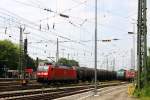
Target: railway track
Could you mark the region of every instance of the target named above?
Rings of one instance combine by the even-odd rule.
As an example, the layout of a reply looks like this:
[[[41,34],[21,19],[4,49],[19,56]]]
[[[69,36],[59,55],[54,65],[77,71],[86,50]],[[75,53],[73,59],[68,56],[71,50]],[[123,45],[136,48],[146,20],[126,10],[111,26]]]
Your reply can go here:
[[[10,91],[23,90],[35,89],[46,88],[56,87],[69,86],[75,86],[88,85],[92,83],[85,83],[71,84],[49,84],[51,85],[46,84],[42,84],[35,82],[30,82],[30,83],[24,86],[20,85],[22,84],[16,83],[12,83],[11,85],[11,83],[4,85],[5,84],[1,85],[0,86],[0,92]]]
[[[91,91],[93,90],[94,86],[92,85],[85,85],[87,86],[83,85],[85,86],[80,86],[68,87],[52,88],[44,88],[40,89],[26,90],[15,91],[5,92],[1,92],[0,94],[0,98],[8,100],[40,100],[42,97],[42,100],[48,100],[57,98],[70,95],[84,92]],[[118,85],[122,84],[126,84],[121,82],[120,83],[116,82],[118,83],[114,83],[104,84],[98,85],[98,89],[99,88],[105,87]]]
[[[16,85],[20,85],[21,81],[22,80],[17,79],[19,80],[0,80],[0,86],[9,86]],[[35,80],[30,80],[29,84],[33,84],[38,82]]]
[[[5,86],[0,86],[0,91],[3,92],[8,91],[21,90],[34,89],[38,88],[42,88],[43,86],[40,84],[29,84],[25,86],[19,85]],[[46,87],[46,86],[45,85],[45,87]],[[47,87],[48,87],[48,86],[47,85]]]
[[[55,85],[57,84],[51,84],[49,85],[45,84],[45,85],[38,83],[37,82],[32,80],[33,81],[28,82],[30,83],[24,86],[22,86],[19,82],[19,81],[5,82],[0,82],[0,92],[10,91],[23,90],[33,89],[48,88],[55,87],[70,86],[78,86],[89,85],[93,83],[87,83],[83,82],[85,83],[71,84],[62,84],[64,85],[60,84]],[[107,82],[102,82],[99,84],[105,84],[109,82]],[[116,83],[116,81],[111,81],[111,83]]]
[[[36,80],[32,80],[27,84],[29,85],[23,86],[22,87],[20,80],[15,81],[17,80],[15,80],[11,81],[3,80],[5,81],[1,81],[0,84],[0,92],[9,91],[19,90],[30,89],[38,88],[42,87],[42,84],[37,83]]]

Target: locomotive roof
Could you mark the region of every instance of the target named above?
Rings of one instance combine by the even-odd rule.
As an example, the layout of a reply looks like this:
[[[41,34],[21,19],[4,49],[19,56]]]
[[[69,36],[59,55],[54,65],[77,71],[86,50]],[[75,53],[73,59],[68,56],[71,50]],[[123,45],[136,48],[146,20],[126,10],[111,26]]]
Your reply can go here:
[[[58,65],[51,65],[51,67],[55,68],[59,68],[68,69],[72,69],[73,67],[66,66]]]

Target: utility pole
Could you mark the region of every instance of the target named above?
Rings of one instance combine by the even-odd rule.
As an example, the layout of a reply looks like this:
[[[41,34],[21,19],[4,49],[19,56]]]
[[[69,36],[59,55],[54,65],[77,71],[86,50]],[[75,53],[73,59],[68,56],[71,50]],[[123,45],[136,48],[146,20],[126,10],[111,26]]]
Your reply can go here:
[[[95,84],[94,93],[96,96],[97,92],[97,0],[95,0]]]
[[[20,43],[19,50],[19,68],[18,69],[21,76],[20,78],[22,79],[23,77],[23,30],[21,26],[19,27],[20,31],[20,36],[19,45]]]
[[[70,58],[69,59],[70,55],[68,52],[68,61]]]
[[[39,58],[37,56],[36,59],[35,67],[38,68],[39,62]]]
[[[66,49],[61,49],[62,51],[62,56],[64,59],[64,50]]]
[[[134,61],[133,62],[134,59],[133,54],[134,56],[133,52],[133,48],[131,48],[131,69],[134,69],[134,63],[133,65]]]
[[[133,37],[133,47],[131,49],[131,68],[135,70],[135,33],[136,35],[135,28],[135,23],[131,23],[133,24],[133,32],[128,32],[129,35],[130,33]]]
[[[57,37],[57,44],[56,57],[56,64],[58,62],[59,58],[59,41]]]
[[[115,71],[115,56],[113,59],[113,71]]]
[[[122,59],[122,65],[124,69],[125,67],[125,63],[124,59],[125,61],[125,56],[123,54]]]
[[[106,70],[110,69],[109,68],[108,65],[109,67],[108,56],[107,54],[106,59]]]
[[[145,85],[147,84],[147,0],[138,0],[138,21],[137,28],[138,26],[137,31],[137,58],[138,64],[137,62],[138,70],[138,78],[137,83],[139,91],[143,86],[142,85],[143,80]],[[141,79],[141,75],[142,71],[144,74],[144,80]]]
[[[135,48],[135,33],[136,35],[135,29],[135,25],[137,24],[133,23],[133,68],[135,71],[135,51],[136,53]]]
[[[24,71],[27,66],[28,58],[27,54],[28,52],[28,48],[27,45],[28,47],[28,42],[27,38],[25,39],[24,40]],[[25,72],[24,74],[24,79],[25,77]]]

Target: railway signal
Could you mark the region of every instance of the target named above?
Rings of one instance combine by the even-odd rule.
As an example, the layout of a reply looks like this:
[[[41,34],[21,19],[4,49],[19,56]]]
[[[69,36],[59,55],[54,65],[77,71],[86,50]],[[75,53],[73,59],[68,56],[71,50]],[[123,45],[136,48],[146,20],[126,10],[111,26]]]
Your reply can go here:
[[[27,58],[28,60],[27,53],[28,49],[27,51],[28,42],[27,39],[28,38],[24,39],[24,69],[22,70],[25,70],[27,66],[27,60],[28,62]],[[24,71],[24,79],[26,75]]]
[[[28,43],[27,39],[28,38],[24,39],[24,53],[27,54],[27,49]]]

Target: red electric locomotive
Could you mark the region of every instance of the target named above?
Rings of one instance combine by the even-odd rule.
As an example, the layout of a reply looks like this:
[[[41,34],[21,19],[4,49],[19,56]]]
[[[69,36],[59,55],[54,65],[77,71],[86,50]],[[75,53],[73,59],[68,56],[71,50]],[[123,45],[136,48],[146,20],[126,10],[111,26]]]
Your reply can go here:
[[[37,81],[40,82],[50,82],[48,83],[53,82],[58,82],[58,81],[62,82],[75,81],[77,80],[77,76],[76,69],[75,69],[72,67],[61,66],[47,65],[40,66],[42,65],[38,66],[37,75]]]
[[[136,76],[136,71],[134,70],[126,70],[125,72],[125,76],[126,80],[133,80]]]

